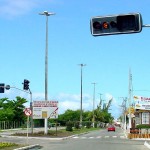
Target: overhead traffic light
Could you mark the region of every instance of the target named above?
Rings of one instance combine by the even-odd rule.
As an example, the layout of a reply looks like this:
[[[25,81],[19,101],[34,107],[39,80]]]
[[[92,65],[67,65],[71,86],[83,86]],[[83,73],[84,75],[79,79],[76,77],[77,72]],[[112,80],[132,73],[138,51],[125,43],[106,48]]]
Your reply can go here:
[[[4,83],[0,83],[0,93],[4,93],[5,91],[5,84]]]
[[[24,79],[23,88],[25,90],[29,90],[29,85],[30,81],[26,79]]]
[[[90,22],[91,34],[94,36],[100,36],[116,34],[121,34],[134,33],[138,33],[142,31],[142,18],[140,13],[131,13],[127,14],[113,15],[105,16],[101,16],[93,17]]]

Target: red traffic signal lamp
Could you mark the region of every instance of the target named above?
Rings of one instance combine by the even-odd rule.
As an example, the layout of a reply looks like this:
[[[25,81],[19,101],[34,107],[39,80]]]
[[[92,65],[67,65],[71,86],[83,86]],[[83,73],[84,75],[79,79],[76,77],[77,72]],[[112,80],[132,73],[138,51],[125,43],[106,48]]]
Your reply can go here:
[[[113,15],[107,16],[101,16],[93,17],[90,22],[91,32],[92,35],[95,36],[100,36],[116,34],[125,34],[134,33],[138,33],[142,31],[142,18],[140,13],[130,13],[128,14]]]

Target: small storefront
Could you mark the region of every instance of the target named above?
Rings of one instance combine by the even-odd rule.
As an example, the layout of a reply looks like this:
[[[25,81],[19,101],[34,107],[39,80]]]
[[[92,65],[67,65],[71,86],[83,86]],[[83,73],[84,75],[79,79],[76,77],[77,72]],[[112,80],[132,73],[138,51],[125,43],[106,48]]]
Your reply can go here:
[[[132,128],[136,128],[137,125],[141,124],[145,124],[149,125],[150,123],[150,111],[148,110],[138,110],[136,109],[134,114],[134,118],[133,116],[131,123]]]

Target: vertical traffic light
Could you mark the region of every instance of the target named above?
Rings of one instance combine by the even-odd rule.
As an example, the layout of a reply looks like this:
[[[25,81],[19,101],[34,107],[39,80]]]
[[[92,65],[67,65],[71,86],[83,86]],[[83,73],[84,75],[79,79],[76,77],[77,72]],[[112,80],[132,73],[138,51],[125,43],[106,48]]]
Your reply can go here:
[[[134,33],[138,33],[142,31],[142,18],[140,13],[131,13],[129,14],[114,15],[106,16],[101,16],[93,17],[90,22],[91,32],[92,35],[95,36],[109,35],[116,34],[121,34]]]
[[[5,91],[5,84],[4,83],[0,83],[0,93],[4,93]]]
[[[23,88],[25,90],[29,90],[29,85],[30,81],[26,79],[24,79]]]

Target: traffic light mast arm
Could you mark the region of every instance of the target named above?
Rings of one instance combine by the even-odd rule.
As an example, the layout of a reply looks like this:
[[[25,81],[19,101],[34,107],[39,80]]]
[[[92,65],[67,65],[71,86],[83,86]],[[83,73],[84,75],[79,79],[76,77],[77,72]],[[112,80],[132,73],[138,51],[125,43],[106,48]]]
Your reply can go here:
[[[146,25],[142,25],[142,27],[150,27],[150,24],[144,24]]]
[[[31,91],[28,92],[28,91],[20,89],[20,88],[15,87],[11,87],[9,88],[14,88],[18,90],[23,91],[27,93],[31,94]]]

